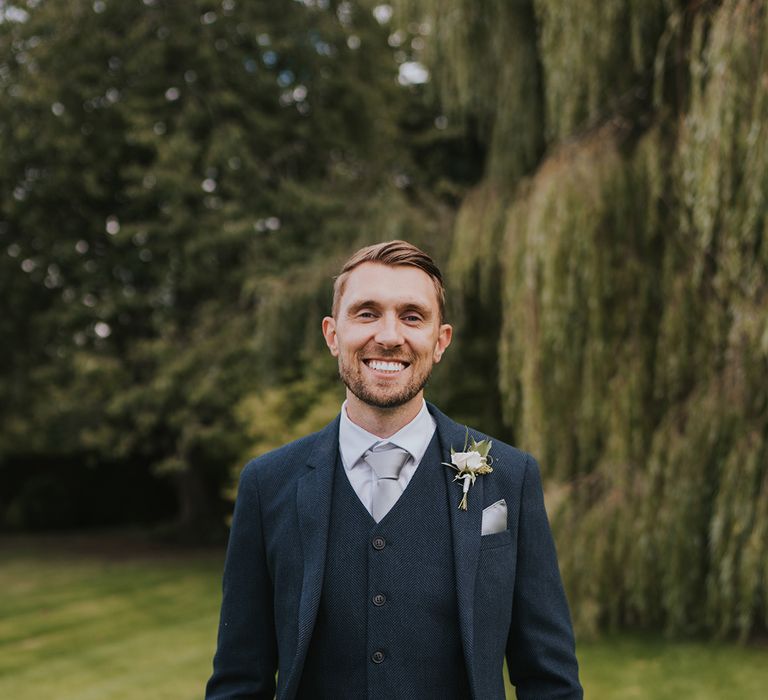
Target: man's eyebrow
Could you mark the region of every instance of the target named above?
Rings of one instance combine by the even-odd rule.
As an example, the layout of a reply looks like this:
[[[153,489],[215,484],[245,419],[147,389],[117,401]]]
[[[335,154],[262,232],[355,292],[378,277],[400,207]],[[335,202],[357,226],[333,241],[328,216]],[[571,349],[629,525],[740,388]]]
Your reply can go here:
[[[414,302],[410,302],[401,306],[400,309],[402,311],[416,311],[425,318],[428,318],[432,316],[432,312],[430,308],[424,305]]]
[[[381,305],[377,302],[373,300],[362,300],[351,303],[347,310],[348,314],[353,314],[365,308],[373,308],[378,309]]]
[[[364,309],[368,308],[377,310],[383,307],[381,303],[372,299],[369,299],[352,302],[347,310],[347,314],[353,315]],[[397,306],[400,313],[411,311],[417,312],[425,318],[429,318],[433,315],[431,310],[428,306],[415,302],[407,302]]]

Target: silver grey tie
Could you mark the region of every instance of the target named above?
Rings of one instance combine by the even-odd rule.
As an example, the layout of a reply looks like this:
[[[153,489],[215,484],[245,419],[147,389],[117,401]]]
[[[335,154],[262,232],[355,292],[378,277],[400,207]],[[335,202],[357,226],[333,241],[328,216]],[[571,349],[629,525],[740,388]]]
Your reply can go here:
[[[371,467],[375,476],[372,489],[372,516],[377,523],[383,518],[396,502],[403,490],[398,481],[400,472],[409,456],[408,452],[400,448],[394,447],[379,451],[368,451],[363,458]]]

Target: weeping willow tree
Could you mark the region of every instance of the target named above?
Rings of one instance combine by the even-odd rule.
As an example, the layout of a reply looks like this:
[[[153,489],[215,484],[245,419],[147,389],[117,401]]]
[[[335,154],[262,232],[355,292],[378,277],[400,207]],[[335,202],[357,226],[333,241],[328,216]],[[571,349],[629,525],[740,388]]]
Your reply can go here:
[[[497,355],[504,421],[517,443],[542,457],[563,572],[577,626],[586,633],[617,626],[660,628],[674,634],[704,633],[745,638],[768,628],[768,93],[768,10],[760,0],[689,3],[675,0],[470,2],[422,0],[409,6],[429,16],[435,29],[428,57],[447,109],[476,131],[486,150],[485,176],[464,199],[457,218],[450,272],[462,294],[484,299],[486,316],[499,341],[488,353]]]

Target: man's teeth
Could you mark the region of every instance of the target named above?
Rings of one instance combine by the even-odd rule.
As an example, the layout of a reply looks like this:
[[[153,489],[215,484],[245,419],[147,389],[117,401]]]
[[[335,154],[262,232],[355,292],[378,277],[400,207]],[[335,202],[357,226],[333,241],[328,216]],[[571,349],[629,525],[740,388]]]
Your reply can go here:
[[[380,371],[390,371],[395,372],[404,369],[405,365],[399,362],[388,362],[382,361],[372,360],[367,363],[372,369]]]

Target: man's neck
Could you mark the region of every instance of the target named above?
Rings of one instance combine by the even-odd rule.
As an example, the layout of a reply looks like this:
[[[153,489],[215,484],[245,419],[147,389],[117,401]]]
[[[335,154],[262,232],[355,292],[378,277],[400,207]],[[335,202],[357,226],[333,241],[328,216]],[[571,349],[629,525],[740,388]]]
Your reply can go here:
[[[346,413],[352,422],[380,438],[387,438],[392,436],[416,417],[423,406],[423,392],[421,392],[409,402],[403,405],[391,408],[381,408],[369,405],[359,399],[347,390]]]

